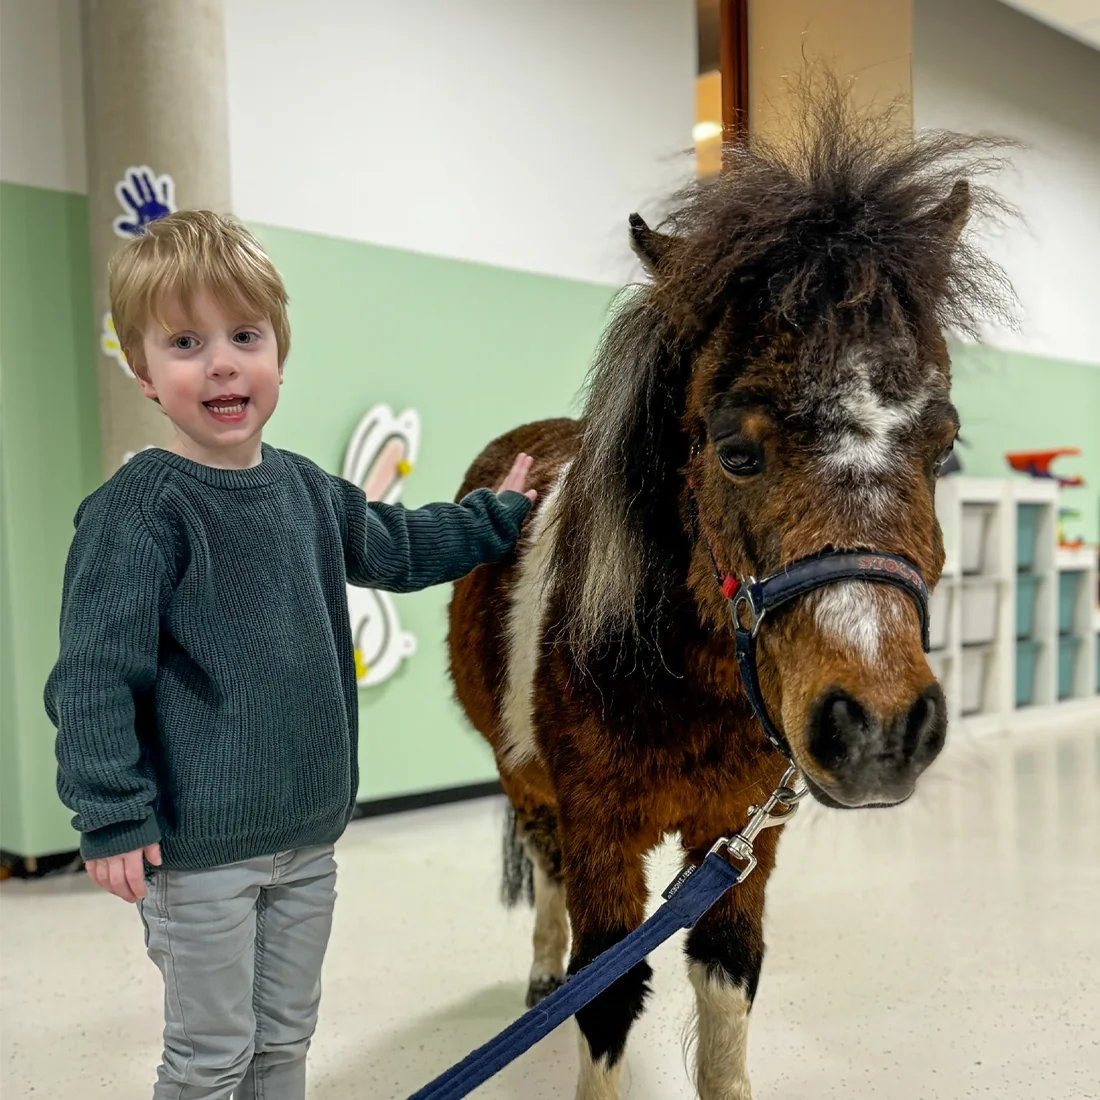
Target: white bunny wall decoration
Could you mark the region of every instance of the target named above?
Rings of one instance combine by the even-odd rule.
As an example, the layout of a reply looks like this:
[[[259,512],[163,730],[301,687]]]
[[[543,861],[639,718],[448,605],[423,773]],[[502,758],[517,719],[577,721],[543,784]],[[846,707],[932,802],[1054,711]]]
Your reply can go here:
[[[400,497],[406,477],[410,474],[418,454],[420,427],[418,413],[408,408],[396,416],[387,405],[376,405],[365,414],[352,435],[345,455],[342,476],[362,488],[368,500],[394,504]],[[387,592],[348,585],[349,614],[355,647],[357,681],[360,688],[377,685],[392,675],[403,661],[415,652],[416,641],[413,635],[401,629],[392,597]]]

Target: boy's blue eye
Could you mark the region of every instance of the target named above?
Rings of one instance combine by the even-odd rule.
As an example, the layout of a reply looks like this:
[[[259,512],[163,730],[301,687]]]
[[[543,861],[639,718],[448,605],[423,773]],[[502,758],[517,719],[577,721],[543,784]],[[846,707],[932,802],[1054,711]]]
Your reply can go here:
[[[256,341],[259,337],[256,333],[248,331],[243,331],[235,334],[234,339],[237,342],[243,344],[250,344]]]
[[[172,346],[178,350],[192,350],[196,342],[194,337],[188,336],[177,336],[172,339]]]

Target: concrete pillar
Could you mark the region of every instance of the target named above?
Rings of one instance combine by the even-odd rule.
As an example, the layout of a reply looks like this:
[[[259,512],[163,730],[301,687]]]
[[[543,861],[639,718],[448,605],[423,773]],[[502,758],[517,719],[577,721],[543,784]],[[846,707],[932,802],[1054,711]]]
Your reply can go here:
[[[842,86],[851,88],[852,102],[858,107],[883,107],[896,102],[900,106],[895,120],[900,129],[912,130],[912,0],[748,0],[748,51],[750,132],[780,139],[789,122],[784,116],[791,106],[791,84],[810,66],[831,70]]]
[[[225,37],[221,0],[82,0],[83,42],[90,231],[97,327],[108,312],[107,262],[116,249],[151,216],[170,208],[206,208],[228,213],[230,196]],[[148,445],[162,445],[170,435],[170,424],[156,405],[145,398],[99,331],[98,375],[104,476],[108,477],[123,463],[125,455]],[[123,183],[138,210],[115,191]],[[142,169],[137,179],[128,178],[129,169]]]

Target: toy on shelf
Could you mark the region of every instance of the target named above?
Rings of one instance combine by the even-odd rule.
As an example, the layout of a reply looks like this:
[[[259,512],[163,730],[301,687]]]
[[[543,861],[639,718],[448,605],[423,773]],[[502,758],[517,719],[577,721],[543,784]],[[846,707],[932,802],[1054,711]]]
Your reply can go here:
[[[1006,454],[1006,459],[1013,470],[1024,473],[1036,478],[1057,480],[1059,488],[1080,487],[1085,484],[1084,480],[1079,474],[1069,478],[1062,478],[1050,469],[1052,463],[1056,458],[1064,456],[1080,456],[1079,448],[1061,448],[1044,451],[1011,452]]]
[[[1067,508],[1058,508],[1057,536],[1059,546],[1071,549],[1080,549],[1084,544],[1083,539],[1067,540],[1064,528],[1064,520],[1069,519],[1081,519],[1081,514],[1078,510]]]
[[[1054,460],[1063,456],[1080,456],[1079,448],[1059,448],[1045,451],[1010,452],[1005,455],[1011,469],[1038,479],[1057,481],[1059,489],[1084,487],[1085,479],[1079,474],[1065,479],[1050,469]],[[1065,535],[1064,520],[1069,519],[1080,519],[1080,511],[1068,508],[1059,508],[1057,520],[1057,535],[1058,543],[1062,548],[1077,549],[1084,545],[1083,540],[1068,541]]]

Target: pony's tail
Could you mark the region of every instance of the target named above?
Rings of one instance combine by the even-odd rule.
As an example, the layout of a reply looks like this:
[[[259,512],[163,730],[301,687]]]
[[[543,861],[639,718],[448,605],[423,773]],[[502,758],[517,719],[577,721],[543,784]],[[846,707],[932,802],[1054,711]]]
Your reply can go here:
[[[502,873],[501,900],[506,907],[513,908],[523,900],[529,905],[534,906],[534,894],[533,865],[519,837],[515,810],[509,800],[506,809],[502,842]]]

